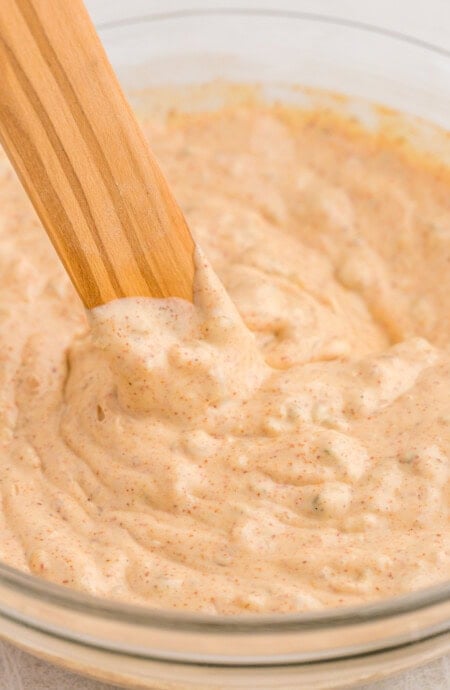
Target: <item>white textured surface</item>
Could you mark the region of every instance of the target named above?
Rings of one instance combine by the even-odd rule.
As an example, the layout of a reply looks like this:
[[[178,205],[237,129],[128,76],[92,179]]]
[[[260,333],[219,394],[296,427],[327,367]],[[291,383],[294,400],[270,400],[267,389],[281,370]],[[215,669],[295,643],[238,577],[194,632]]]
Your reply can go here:
[[[402,31],[426,40],[448,47],[450,39],[450,0],[435,0],[433,4],[434,9],[431,13],[427,0],[380,0],[376,3],[358,0],[310,0],[308,8],[303,2],[302,9],[345,16],[350,14],[355,18]],[[0,643],[0,690],[114,690],[115,686],[100,683],[63,671],[18,650],[8,644]],[[431,664],[393,679],[364,686],[364,690],[450,690],[450,656]],[[140,13],[153,11],[163,3],[159,0],[85,0],[95,22],[112,20],[125,16],[135,16]],[[256,6],[295,8],[296,0],[246,0],[218,0],[216,6]],[[180,6],[180,1],[164,0],[163,4],[165,11]],[[185,0],[184,7],[201,7],[205,5],[204,1]]]

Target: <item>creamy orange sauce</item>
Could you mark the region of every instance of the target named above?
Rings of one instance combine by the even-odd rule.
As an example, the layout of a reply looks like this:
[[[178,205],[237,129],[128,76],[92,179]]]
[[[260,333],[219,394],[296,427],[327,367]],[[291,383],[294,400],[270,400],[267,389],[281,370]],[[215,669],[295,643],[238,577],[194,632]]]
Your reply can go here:
[[[292,611],[363,602],[420,588],[450,577],[449,512],[450,386],[450,195],[447,175],[381,138],[322,114],[302,116],[279,106],[234,106],[214,114],[169,117],[164,123],[148,120],[143,123],[198,242],[195,306],[179,300],[121,300],[93,311],[89,321],[4,157],[0,161],[0,559],[58,583],[107,597],[159,607],[222,613]]]

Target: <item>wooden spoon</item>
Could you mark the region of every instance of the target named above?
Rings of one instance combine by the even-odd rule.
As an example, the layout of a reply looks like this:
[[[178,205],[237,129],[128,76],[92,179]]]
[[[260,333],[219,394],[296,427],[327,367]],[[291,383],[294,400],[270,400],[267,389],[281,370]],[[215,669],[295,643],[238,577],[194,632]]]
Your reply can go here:
[[[85,8],[81,0],[0,0],[0,138],[45,228],[86,307],[91,308],[117,298],[139,296],[193,298],[194,244],[184,218],[167,185],[125,98]]]

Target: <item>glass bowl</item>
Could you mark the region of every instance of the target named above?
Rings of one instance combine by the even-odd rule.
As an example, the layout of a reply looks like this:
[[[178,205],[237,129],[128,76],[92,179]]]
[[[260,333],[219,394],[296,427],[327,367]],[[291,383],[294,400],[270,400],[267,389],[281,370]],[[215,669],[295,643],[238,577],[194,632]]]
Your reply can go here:
[[[102,600],[66,589],[0,564],[0,635],[30,652],[77,671],[128,687],[164,689],[243,689],[336,688],[362,683],[423,663],[450,651],[450,583],[372,604],[304,614],[225,617],[164,612]],[[200,84],[219,78],[235,82],[260,83],[266,97],[287,100],[301,97],[292,84],[319,87],[386,104],[445,127],[450,121],[450,54],[443,49],[383,28],[360,23],[353,18],[349,1],[345,18],[308,14],[301,0],[295,3],[295,10],[280,11],[253,2],[251,8],[218,8],[215,2],[202,2],[202,9],[186,9],[186,3],[171,2],[169,12],[164,2],[152,3],[154,10],[142,15],[142,2],[129,0],[119,18],[97,27],[119,76],[138,104],[137,88],[170,84]],[[412,118],[411,136],[420,136],[422,146],[437,147],[426,124]],[[440,156],[450,161],[450,139],[443,137],[439,144]],[[430,12],[437,11],[438,2],[430,2]]]

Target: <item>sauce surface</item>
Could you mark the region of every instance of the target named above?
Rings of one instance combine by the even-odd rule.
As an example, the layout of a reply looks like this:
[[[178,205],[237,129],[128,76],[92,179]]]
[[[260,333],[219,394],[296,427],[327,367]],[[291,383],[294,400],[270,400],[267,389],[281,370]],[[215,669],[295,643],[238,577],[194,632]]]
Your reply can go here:
[[[448,175],[388,142],[323,113],[304,115],[277,106],[239,105],[214,113],[169,116],[165,122],[145,119],[144,126],[198,242],[195,307],[180,300],[122,300],[94,310],[89,321],[3,154],[0,159],[0,560],[50,580],[101,596],[159,607],[218,613],[298,611],[363,602],[413,590],[450,578],[449,508],[450,504],[450,198]]]

